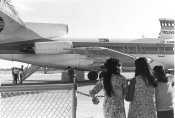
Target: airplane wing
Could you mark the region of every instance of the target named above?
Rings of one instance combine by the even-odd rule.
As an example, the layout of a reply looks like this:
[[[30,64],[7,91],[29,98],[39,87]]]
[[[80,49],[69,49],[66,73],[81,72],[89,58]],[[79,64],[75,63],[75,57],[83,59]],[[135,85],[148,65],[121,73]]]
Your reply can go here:
[[[94,63],[90,66],[101,66],[109,57],[118,58],[123,65],[127,65],[128,67],[132,67],[134,66],[134,62],[137,57],[127,54],[117,51],[107,48],[103,47],[76,47],[78,48],[75,48],[65,49],[68,50],[72,53],[80,54],[81,55],[85,55],[88,60],[92,60]]]

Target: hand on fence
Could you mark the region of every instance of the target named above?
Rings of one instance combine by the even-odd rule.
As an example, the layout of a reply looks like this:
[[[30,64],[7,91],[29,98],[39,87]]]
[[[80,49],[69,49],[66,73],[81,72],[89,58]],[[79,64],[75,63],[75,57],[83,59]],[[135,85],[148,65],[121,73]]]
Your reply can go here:
[[[92,100],[93,104],[97,105],[100,101],[99,100],[97,97],[93,97]]]

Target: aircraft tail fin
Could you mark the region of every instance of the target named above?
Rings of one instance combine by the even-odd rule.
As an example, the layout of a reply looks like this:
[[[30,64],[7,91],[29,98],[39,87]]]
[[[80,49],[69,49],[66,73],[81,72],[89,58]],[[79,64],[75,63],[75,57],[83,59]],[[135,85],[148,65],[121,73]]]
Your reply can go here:
[[[3,43],[17,42],[33,40],[40,39],[52,40],[52,38],[63,36],[67,34],[68,32],[68,25],[66,24],[45,23],[29,23],[29,22],[24,24],[20,19],[6,10],[1,8],[0,11],[0,44]]]
[[[174,37],[174,19],[166,18],[160,18],[159,20],[160,22],[161,30],[158,38],[162,40],[171,39],[175,38]]]
[[[23,41],[40,38],[42,37],[40,36],[31,30],[26,27],[18,18],[11,14],[7,11],[3,9],[0,9],[0,43],[16,42],[21,41]]]

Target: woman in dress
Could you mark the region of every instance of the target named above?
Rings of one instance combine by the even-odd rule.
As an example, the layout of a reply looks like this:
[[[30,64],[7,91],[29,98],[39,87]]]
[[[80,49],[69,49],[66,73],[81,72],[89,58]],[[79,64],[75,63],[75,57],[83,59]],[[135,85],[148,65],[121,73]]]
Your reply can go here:
[[[126,118],[125,110],[124,105],[124,92],[127,86],[127,82],[125,78],[125,77],[120,74],[120,69],[119,67],[121,66],[118,59],[111,58],[106,61],[105,66],[106,71],[105,72],[104,77],[100,78],[100,79],[96,84],[94,87],[89,93],[95,103],[96,99],[95,98],[95,94],[99,93],[102,89],[104,92],[104,97],[105,95],[103,106],[103,110],[105,118]]]
[[[155,97],[155,87],[157,86],[157,82],[156,82],[155,78],[154,78],[149,65],[146,58],[144,57],[139,57],[135,62],[135,74],[136,82],[135,86],[134,97],[132,101],[130,103],[128,115],[128,118],[157,118],[156,112]]]
[[[174,80],[173,82],[174,76],[172,75],[171,77],[170,75],[168,76],[166,75],[165,70],[163,66],[155,66],[153,70],[154,70],[154,74],[158,81],[158,87],[156,89],[156,100],[157,114],[158,118],[174,118],[174,113],[173,102],[174,86]]]

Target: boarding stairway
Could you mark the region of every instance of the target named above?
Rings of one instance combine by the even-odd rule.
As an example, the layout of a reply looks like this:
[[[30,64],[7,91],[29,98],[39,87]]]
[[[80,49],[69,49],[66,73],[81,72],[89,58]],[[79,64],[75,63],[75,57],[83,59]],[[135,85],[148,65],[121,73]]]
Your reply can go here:
[[[29,76],[36,72],[40,67],[41,66],[32,65],[30,66],[25,68],[23,72],[22,79],[22,81],[26,80]]]

